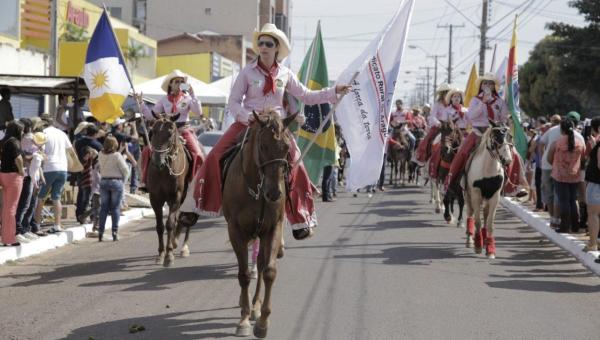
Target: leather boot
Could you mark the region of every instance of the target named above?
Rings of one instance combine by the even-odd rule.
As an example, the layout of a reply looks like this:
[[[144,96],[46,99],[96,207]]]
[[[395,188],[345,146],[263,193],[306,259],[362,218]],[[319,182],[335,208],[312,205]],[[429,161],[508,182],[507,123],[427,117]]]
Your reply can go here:
[[[571,217],[570,221],[571,227],[571,232],[576,233],[578,233],[580,229],[580,222],[579,213],[578,211],[574,211],[576,212],[569,217]]]
[[[560,216],[561,220],[560,222],[560,226],[556,231],[559,233],[570,233],[571,231],[571,218],[569,213],[562,213],[561,211]]]
[[[579,220],[579,228],[582,229],[588,229],[587,222],[588,217],[587,208],[587,204],[585,203],[581,203],[580,201],[579,206],[580,217]]]

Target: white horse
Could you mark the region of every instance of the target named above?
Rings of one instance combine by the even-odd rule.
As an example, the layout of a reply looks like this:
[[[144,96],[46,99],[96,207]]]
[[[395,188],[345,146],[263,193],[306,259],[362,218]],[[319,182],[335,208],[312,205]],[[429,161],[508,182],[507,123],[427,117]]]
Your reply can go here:
[[[504,185],[504,166],[510,164],[512,157],[510,145],[507,141],[508,127],[490,122],[492,126],[483,134],[481,142],[473,154],[471,163],[467,171],[465,181],[466,185],[467,219],[467,237],[466,246],[470,247],[473,243],[473,232],[474,236],[475,253],[481,253],[485,243],[487,257],[491,259],[495,258],[494,219],[500,196],[501,191]],[[480,212],[483,205],[484,224],[481,228]]]

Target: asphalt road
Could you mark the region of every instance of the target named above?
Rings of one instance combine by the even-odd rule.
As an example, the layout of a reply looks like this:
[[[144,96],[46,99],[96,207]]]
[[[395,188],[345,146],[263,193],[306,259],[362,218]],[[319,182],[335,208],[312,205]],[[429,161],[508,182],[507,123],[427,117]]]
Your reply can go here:
[[[293,241],[290,230],[286,231],[287,249],[285,257],[279,262],[279,273],[274,287],[273,308],[268,338],[275,339],[600,339],[600,281],[566,253],[504,211],[497,214],[497,259],[489,260],[464,247],[464,230],[442,223],[440,215],[434,214],[424,188],[408,187],[372,196],[341,194],[337,202],[318,204],[320,225],[314,238],[303,241]],[[121,233],[121,241],[100,243],[91,239],[18,262],[0,266],[0,339],[199,339],[232,338],[240,312],[237,306],[239,293],[235,257],[228,243],[224,220],[203,220],[193,230],[190,258],[177,258],[174,267],[164,269],[154,264],[157,243],[153,219],[134,223]],[[130,335],[129,329],[133,324],[144,325],[145,331]]]

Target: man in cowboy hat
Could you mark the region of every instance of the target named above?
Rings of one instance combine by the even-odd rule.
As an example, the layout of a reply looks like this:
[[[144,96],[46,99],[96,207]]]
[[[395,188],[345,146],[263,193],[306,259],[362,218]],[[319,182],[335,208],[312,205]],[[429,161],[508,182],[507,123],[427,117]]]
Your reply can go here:
[[[418,145],[415,156],[415,161],[421,165],[422,167],[429,158],[431,154],[431,144],[439,132],[439,128],[440,122],[445,120],[446,118],[444,113],[447,105],[445,98],[446,94],[452,88],[446,83],[442,83],[436,90],[437,97],[430,114],[428,118],[430,129],[428,133]]]
[[[419,129],[424,130],[427,128],[427,124],[425,119],[421,114],[421,109],[418,105],[414,105],[412,108],[412,118],[409,123],[411,129]]]

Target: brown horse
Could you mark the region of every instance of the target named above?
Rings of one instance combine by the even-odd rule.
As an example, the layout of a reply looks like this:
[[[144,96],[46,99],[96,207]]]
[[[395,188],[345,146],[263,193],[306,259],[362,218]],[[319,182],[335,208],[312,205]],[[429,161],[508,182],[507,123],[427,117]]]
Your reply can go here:
[[[151,139],[152,153],[148,167],[147,184],[151,205],[154,211],[156,219],[156,228],[159,243],[157,264],[162,264],[167,267],[174,263],[173,250],[177,248],[177,239],[184,224],[187,228],[182,254],[183,258],[189,255],[188,243],[190,227],[193,223],[178,223],[178,212],[186,192],[190,167],[186,153],[175,123],[179,114],[168,118],[164,116],[156,117],[157,119],[152,127],[152,135]],[[167,237],[166,255],[163,236],[165,228],[163,220],[163,207],[166,202],[169,207],[169,211],[166,223]]]
[[[401,132],[401,128],[394,128],[391,138],[400,144],[398,145],[389,146],[388,155],[391,165],[389,184],[398,187],[398,182],[399,180],[403,186],[405,184],[405,180],[407,165],[410,159],[410,144],[408,140]]]
[[[253,112],[256,123],[246,130],[241,149],[232,161],[225,179],[223,190],[223,212],[228,225],[229,238],[238,261],[238,278],[241,289],[240,301],[241,319],[236,330],[236,336],[249,336],[251,312],[248,289],[251,278],[248,266],[248,243],[258,237],[260,241],[258,264],[258,276],[252,309],[252,319],[256,320],[254,335],[260,338],[266,337],[269,317],[271,313],[271,291],[277,272],[277,255],[282,241],[282,227],[285,215],[286,193],[286,179],[290,169],[288,158],[292,138],[286,127],[295,119],[295,115],[281,120],[276,112],[270,112],[259,116]],[[261,287],[265,283],[264,301],[260,299]]]
[[[462,142],[463,135],[461,130],[457,127],[453,121],[446,121],[441,123],[440,129],[441,137],[441,150],[440,148],[441,157],[440,164],[437,175],[438,187],[442,186],[449,172],[450,166],[458,149]],[[444,206],[444,217],[447,223],[452,223],[454,210],[454,202],[458,200],[459,210],[459,215],[456,221],[457,227],[464,227],[463,214],[465,202],[463,191],[458,182],[453,182],[444,196],[443,202]]]

